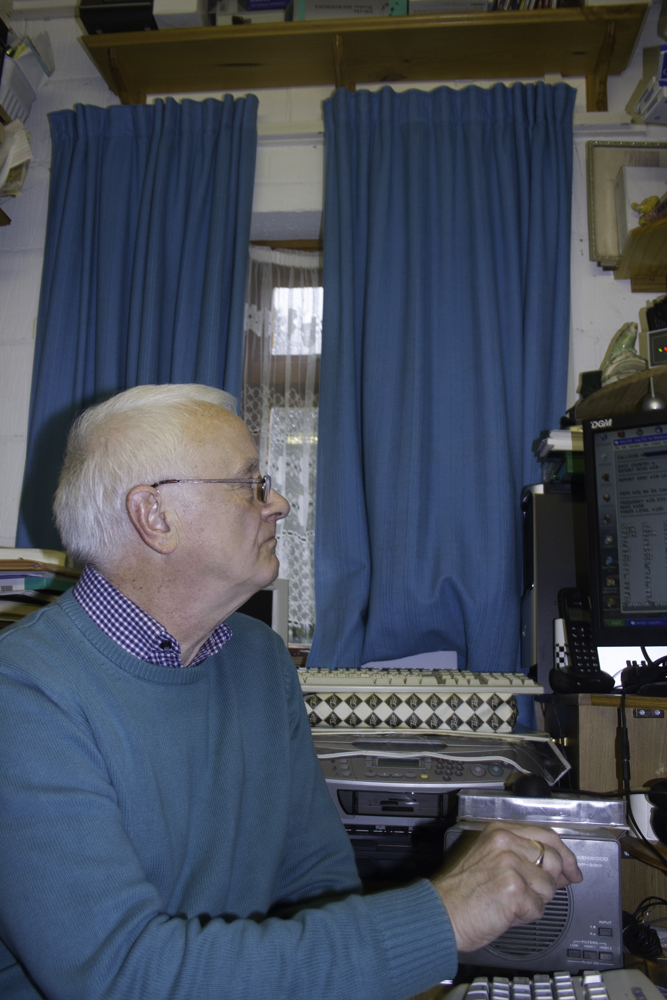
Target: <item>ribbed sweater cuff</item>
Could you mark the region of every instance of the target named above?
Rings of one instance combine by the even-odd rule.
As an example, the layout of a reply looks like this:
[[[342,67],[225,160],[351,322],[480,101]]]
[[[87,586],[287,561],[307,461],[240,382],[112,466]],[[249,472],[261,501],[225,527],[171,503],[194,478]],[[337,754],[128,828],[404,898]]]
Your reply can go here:
[[[429,881],[421,879],[406,887],[365,897],[385,945],[390,995],[398,999],[415,995],[456,974],[458,962],[454,933],[447,911],[435,889]]]

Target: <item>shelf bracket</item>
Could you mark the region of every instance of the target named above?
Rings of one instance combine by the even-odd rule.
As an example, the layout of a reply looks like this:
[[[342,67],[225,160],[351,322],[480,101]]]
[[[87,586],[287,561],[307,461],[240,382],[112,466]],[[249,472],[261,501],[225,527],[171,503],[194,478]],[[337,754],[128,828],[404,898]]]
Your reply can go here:
[[[139,93],[132,93],[126,86],[119,68],[117,60],[116,52],[114,48],[108,48],[107,53],[109,72],[113,80],[114,86],[122,104],[146,104],[146,95]]]
[[[607,26],[606,33],[600,48],[593,73],[586,77],[586,97],[587,111],[608,111],[607,86],[607,80],[616,38],[616,23],[612,21]]]
[[[333,37],[334,82],[336,88],[343,87],[351,92],[355,92],[356,88],[355,84],[348,81],[344,57],[342,36],[336,32]]]

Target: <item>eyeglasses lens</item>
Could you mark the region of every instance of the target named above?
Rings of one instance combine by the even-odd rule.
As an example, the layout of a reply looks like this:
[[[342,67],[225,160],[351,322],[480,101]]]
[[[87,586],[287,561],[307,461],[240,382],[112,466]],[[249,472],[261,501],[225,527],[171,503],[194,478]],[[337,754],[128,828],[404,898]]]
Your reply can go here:
[[[262,503],[266,503],[268,501],[271,491],[272,487],[271,482],[271,477],[267,475],[262,478],[260,489]]]

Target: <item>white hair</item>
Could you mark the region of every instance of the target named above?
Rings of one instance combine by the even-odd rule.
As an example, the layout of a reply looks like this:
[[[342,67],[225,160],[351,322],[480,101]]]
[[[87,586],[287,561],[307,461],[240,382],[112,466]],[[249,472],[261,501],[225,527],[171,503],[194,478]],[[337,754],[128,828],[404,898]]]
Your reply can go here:
[[[76,560],[102,567],[117,559],[125,541],[133,535],[133,529],[126,510],[126,496],[133,486],[171,478],[187,478],[187,433],[189,421],[212,405],[236,413],[236,399],[220,389],[198,384],[138,385],[89,408],[77,418],[70,430],[64,462],[54,500],[55,519],[65,550]]]

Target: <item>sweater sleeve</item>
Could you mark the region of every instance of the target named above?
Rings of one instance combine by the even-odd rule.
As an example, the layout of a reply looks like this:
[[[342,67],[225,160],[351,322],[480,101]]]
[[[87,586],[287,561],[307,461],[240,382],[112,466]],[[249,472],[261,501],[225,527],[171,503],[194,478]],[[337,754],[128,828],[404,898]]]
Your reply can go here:
[[[16,669],[8,669],[0,680],[0,937],[25,973],[23,997],[31,980],[48,1000],[194,1000],[252,1000],[265,995],[273,1000],[402,1000],[453,974],[457,961],[447,913],[431,884],[422,880],[402,889],[365,897],[355,893],[319,906],[306,906],[286,918],[275,916],[240,919],[169,914],[157,888],[147,878],[123,824],[115,790],[85,719]],[[334,889],[324,874],[328,852],[341,857],[341,844],[326,846],[315,823],[313,837],[296,846],[286,870],[285,899]],[[308,734],[306,718],[295,725],[295,781],[313,781],[312,746],[303,765],[298,763]],[[312,796],[329,795],[321,780]],[[356,888],[343,852],[342,868]]]

